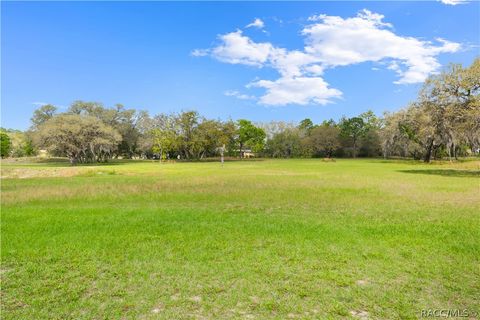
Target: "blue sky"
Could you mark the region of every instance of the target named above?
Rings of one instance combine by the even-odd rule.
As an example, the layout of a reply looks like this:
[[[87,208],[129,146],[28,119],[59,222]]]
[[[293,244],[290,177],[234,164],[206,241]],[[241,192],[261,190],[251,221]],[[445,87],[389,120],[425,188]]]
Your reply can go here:
[[[457,5],[447,5],[438,1],[378,2],[339,2],[203,2],[47,2],[1,2],[1,87],[2,127],[27,129],[32,111],[41,103],[51,103],[65,108],[75,100],[100,101],[108,107],[120,102],[127,107],[148,110],[153,114],[193,109],[210,118],[297,121],[308,117],[317,122],[327,119],[356,115],[370,108],[378,114],[386,110],[396,110],[414,99],[421,85],[422,78],[450,62],[468,65],[479,55],[480,5],[478,1]]]

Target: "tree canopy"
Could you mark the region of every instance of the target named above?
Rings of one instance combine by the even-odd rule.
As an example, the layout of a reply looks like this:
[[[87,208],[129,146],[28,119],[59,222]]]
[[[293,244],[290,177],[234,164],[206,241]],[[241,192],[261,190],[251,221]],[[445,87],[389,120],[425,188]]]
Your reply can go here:
[[[177,157],[189,160],[216,156],[224,153],[229,156],[242,156],[248,151],[264,157],[380,157],[411,157],[429,162],[432,158],[455,157],[480,153],[480,59],[476,59],[469,67],[453,64],[438,74],[432,76],[426,80],[416,100],[397,112],[387,112],[380,116],[369,110],[356,116],[341,118],[337,123],[332,119],[316,124],[309,118],[301,120],[298,124],[279,121],[256,123],[246,119],[236,121],[228,120],[208,119],[191,110],[176,113],[151,115],[145,111],[127,108],[119,103],[109,108],[98,102],[74,101],[66,112],[58,113],[58,108],[48,103],[35,110],[31,119],[32,125],[29,131],[2,130],[2,156],[28,156],[40,149],[47,149],[50,154],[69,157],[72,163],[102,161],[116,157],[131,158],[135,157],[164,159]]]
[[[53,117],[39,126],[35,136],[37,144],[44,146],[53,154],[63,155],[67,156],[72,164],[99,161],[106,161],[112,157],[117,148],[118,144],[121,140],[120,134],[113,128],[107,125],[100,120],[92,116],[83,116],[79,114],[62,114]]]
[[[6,132],[0,131],[0,156],[3,158],[8,157],[10,153],[11,147],[11,141],[9,136]]]

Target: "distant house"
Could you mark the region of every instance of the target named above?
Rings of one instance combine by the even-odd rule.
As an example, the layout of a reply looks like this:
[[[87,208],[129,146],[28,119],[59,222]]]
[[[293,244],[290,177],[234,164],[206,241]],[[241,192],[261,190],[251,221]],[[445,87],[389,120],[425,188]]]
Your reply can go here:
[[[241,151],[242,158],[253,158],[255,157],[255,153],[250,149],[245,149]]]
[[[40,149],[39,151],[38,149],[38,157],[45,158],[49,157],[49,155],[48,151],[44,149]]]

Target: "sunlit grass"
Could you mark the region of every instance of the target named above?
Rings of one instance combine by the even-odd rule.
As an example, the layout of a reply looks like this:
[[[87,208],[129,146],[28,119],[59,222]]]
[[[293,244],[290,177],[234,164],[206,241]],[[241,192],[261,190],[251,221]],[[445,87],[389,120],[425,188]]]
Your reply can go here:
[[[199,163],[117,162],[105,165],[69,167],[65,162],[35,163],[2,163],[2,319],[73,318],[165,318],[319,318],[358,317],[367,314],[372,318],[418,318],[423,308],[454,308],[479,310],[480,282],[480,161],[426,165],[411,161],[343,160],[332,162],[309,160],[228,161],[223,168],[217,163]]]

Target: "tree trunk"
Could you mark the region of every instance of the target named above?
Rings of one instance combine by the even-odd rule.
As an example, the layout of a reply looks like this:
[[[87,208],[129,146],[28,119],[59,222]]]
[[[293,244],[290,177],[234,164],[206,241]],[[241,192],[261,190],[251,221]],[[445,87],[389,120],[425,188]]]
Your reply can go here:
[[[354,137],[353,142],[353,158],[356,158],[356,140]]]
[[[69,157],[70,164],[73,166],[77,164],[77,158],[74,154],[70,154]]]
[[[427,147],[426,153],[424,158],[424,162],[427,163],[429,163],[431,159],[432,152],[433,146],[433,139],[431,139]]]
[[[224,162],[224,157],[225,143],[221,149],[221,162],[223,168]]]
[[[452,162],[452,144],[451,144],[449,145],[448,146],[448,152],[449,158],[449,162]]]

